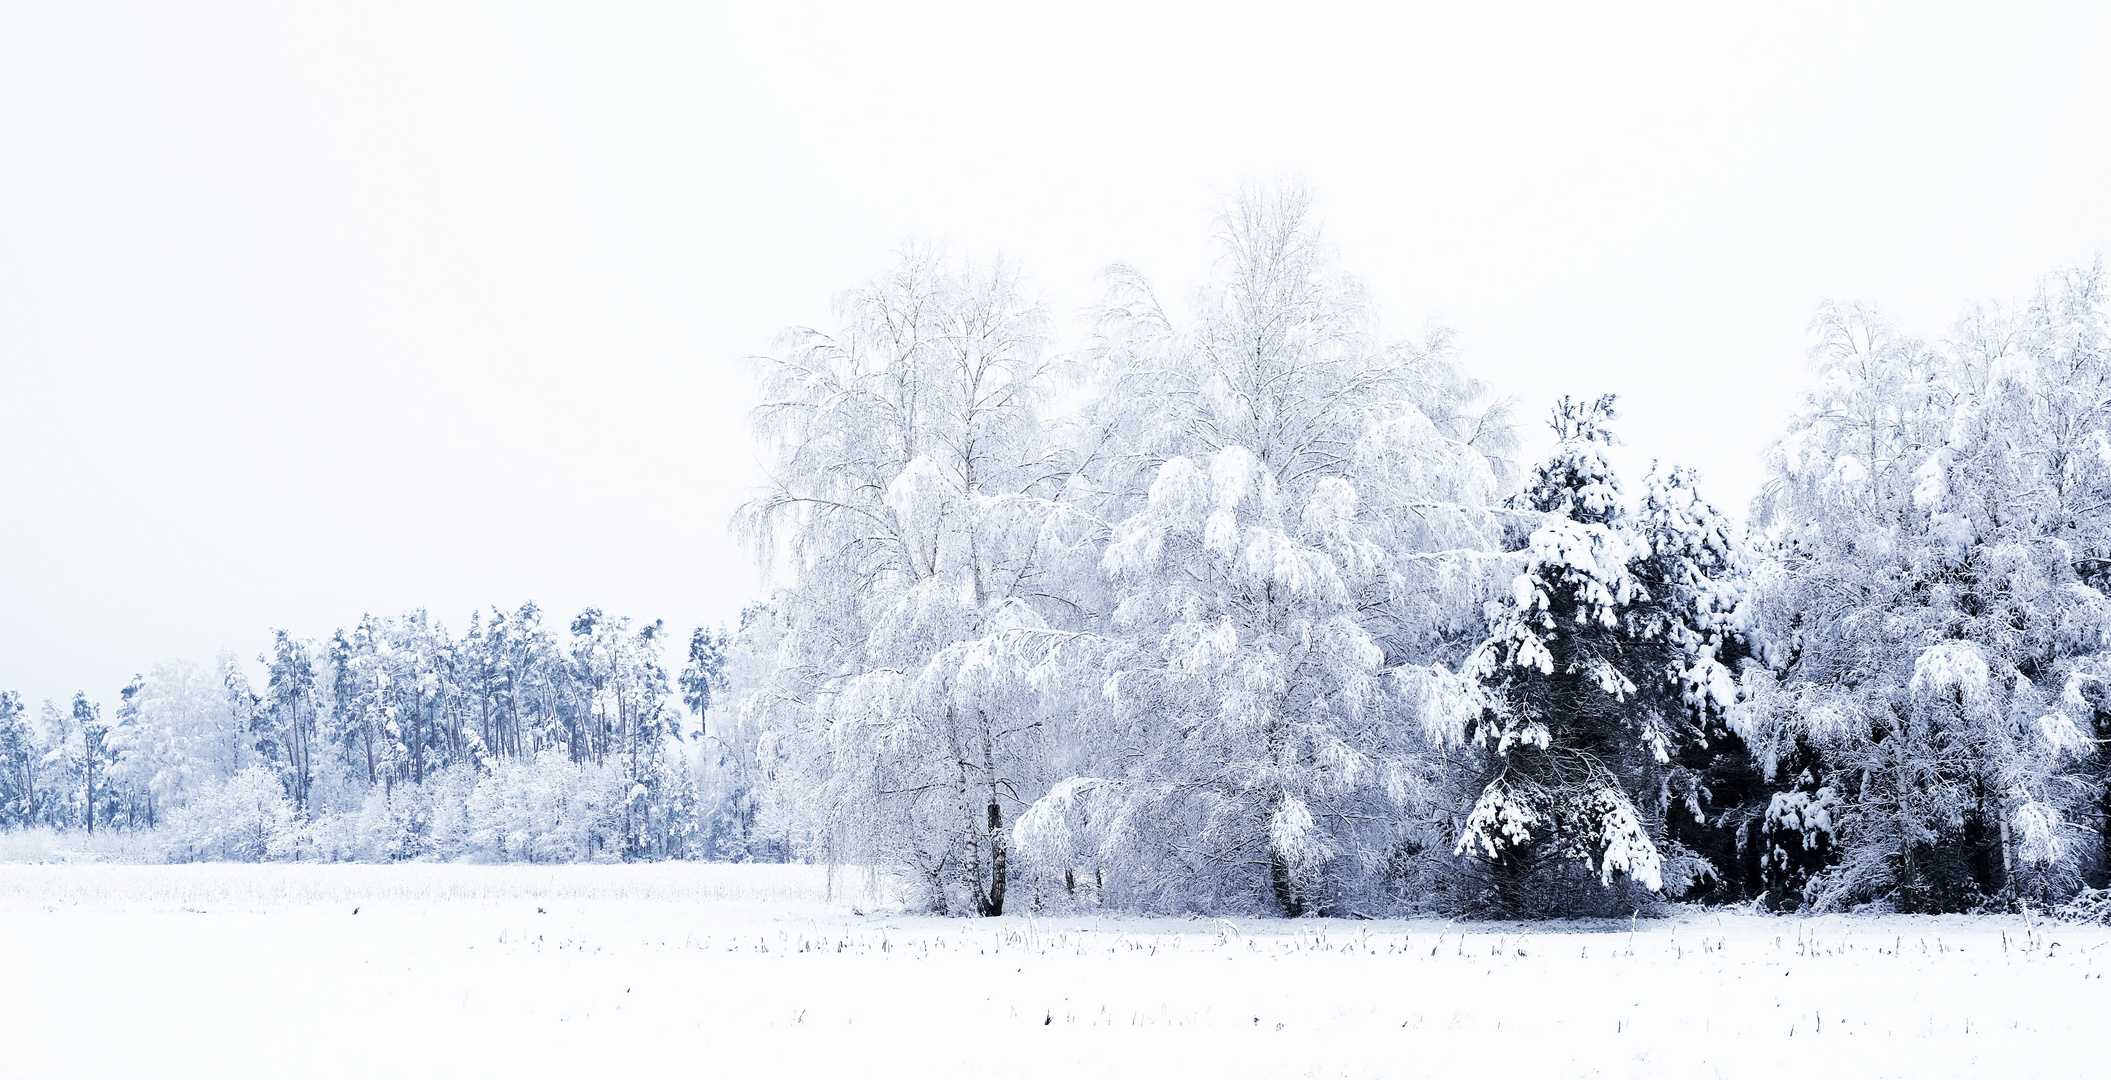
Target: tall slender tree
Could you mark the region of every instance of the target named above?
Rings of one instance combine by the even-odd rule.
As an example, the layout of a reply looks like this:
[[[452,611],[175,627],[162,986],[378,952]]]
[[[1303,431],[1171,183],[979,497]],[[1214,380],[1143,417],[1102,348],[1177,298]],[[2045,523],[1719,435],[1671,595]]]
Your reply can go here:
[[[307,644],[283,630],[273,630],[274,643],[270,652],[258,658],[269,672],[267,699],[276,737],[283,756],[281,763],[297,814],[307,814],[313,769],[312,746],[314,731],[314,667]]]
[[[1071,469],[1045,431],[1047,321],[1010,266],[954,267],[930,252],[910,252],[893,270],[845,297],[839,334],[792,330],[762,367],[766,399],[754,414],[769,463],[769,491],[743,509],[741,521],[767,567],[787,569],[794,580],[780,607],[788,628],[779,684],[767,699],[779,742],[812,787],[785,801],[830,858],[893,866],[924,886],[934,907],[997,913],[1003,905],[1008,810],[1034,798],[1041,784],[1034,716],[977,689],[982,656],[994,648],[1041,648],[1074,617],[1055,569],[1073,549],[1065,534]]]
[[[84,693],[75,693],[71,707],[73,727],[79,738],[79,766],[82,783],[82,811],[86,832],[92,836],[95,828],[97,805],[102,801],[108,777],[107,758],[110,745],[110,732],[103,722],[99,704],[90,702]]]
[[[0,827],[15,828],[36,821],[38,811],[36,766],[38,757],[36,738],[18,691],[0,691]]]

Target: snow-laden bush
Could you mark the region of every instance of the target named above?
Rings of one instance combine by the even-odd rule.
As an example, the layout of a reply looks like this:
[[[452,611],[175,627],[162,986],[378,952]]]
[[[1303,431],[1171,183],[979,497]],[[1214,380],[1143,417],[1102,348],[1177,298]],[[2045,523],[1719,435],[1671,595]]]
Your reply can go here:
[[[532,759],[503,762],[478,781],[466,800],[465,811],[470,827],[461,855],[494,861],[571,862],[618,854],[619,822],[629,785],[615,767],[571,763],[560,753],[551,750]]]
[[[172,861],[255,861],[290,858],[299,853],[303,836],[295,817],[294,808],[279,779],[268,770],[252,766],[215,785],[170,815],[166,831],[167,857]]]
[[[405,785],[399,789],[375,788],[369,792],[356,817],[355,835],[359,838],[359,856],[368,861],[391,862],[412,860],[433,854],[432,813],[430,794],[423,785]]]
[[[447,861],[562,863],[623,858],[687,858],[702,854],[685,846],[698,832],[694,797],[677,790],[656,795],[648,784],[632,781],[620,764],[573,763],[562,752],[548,751],[531,759],[501,762],[488,771],[462,765],[441,771],[423,783],[371,789],[356,807],[301,819],[277,774],[255,766],[212,786],[169,815],[161,829],[124,835],[153,837],[158,853],[172,861],[249,861],[299,859],[370,862]],[[678,774],[656,775],[654,783],[675,784]]]
[[[2052,909],[2054,916],[2063,920],[2101,924],[2111,924],[2111,888],[2101,889],[2084,887],[2070,898]]]

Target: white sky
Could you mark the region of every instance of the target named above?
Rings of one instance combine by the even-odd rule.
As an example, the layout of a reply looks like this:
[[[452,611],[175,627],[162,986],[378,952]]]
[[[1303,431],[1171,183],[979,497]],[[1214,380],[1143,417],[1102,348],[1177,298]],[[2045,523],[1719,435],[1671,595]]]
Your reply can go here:
[[[108,702],[128,675],[161,660],[260,650],[272,625],[308,634],[421,604],[458,629],[472,608],[533,598],[564,620],[587,602],[686,628],[733,617],[758,580],[724,523],[752,480],[744,361],[786,323],[822,321],[830,297],[878,269],[908,237],[1017,259],[1059,312],[1089,304],[1101,266],[1127,260],[1179,296],[1206,271],[1210,205],[1243,180],[1295,173],[1316,190],[1329,234],[1404,332],[1436,317],[1458,329],[1467,361],[1538,416],[1556,393],[1621,392],[1634,467],[1655,456],[1698,464],[1716,501],[1740,509],[1759,484],[1761,453],[1803,385],[1804,324],[1819,297],[1877,299],[1913,328],[1940,333],[1965,299],[2021,297],[2040,273],[2111,246],[2111,5],[1977,11],[1679,4],[1658,9],[1253,5],[1142,13],[1132,5],[760,5],[362,5],[0,6],[0,683],[35,699],[84,689]]]

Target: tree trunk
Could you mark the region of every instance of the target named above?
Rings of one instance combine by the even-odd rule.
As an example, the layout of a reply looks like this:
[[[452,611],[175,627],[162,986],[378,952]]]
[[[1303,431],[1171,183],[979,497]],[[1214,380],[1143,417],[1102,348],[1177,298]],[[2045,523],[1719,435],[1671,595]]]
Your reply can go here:
[[[1915,851],[1913,845],[1909,842],[1904,845],[1902,873],[1900,883],[1901,909],[1908,913],[1916,913],[1920,910],[1918,894]]]
[[[2099,879],[2098,887],[2111,886],[2111,783],[2105,783],[2100,780],[2100,793],[2098,799],[2098,807],[2101,821],[2099,831],[2100,860],[2097,875]]]
[[[1491,885],[1496,912],[1504,918],[1523,918],[1530,909],[1529,896],[1531,866],[1524,853],[1516,850],[1506,850],[1489,862]]]
[[[962,861],[959,878],[966,886],[972,903],[978,913],[985,910],[987,903],[981,880],[982,868],[981,855],[983,832],[976,821],[968,796],[967,762],[956,754],[955,771],[955,785],[956,807],[962,819],[961,849]]]
[[[1269,855],[1271,884],[1274,896],[1286,917],[1296,918],[1304,914],[1304,906],[1289,866],[1280,853],[1271,846]]]
[[[424,754],[424,719],[422,709],[422,690],[414,688],[412,696],[413,712],[412,735],[413,739],[412,758],[414,782],[421,784],[424,780],[423,758]]]
[[[987,895],[978,898],[983,916],[997,916],[1002,914],[1007,878],[1007,852],[1005,847],[991,724],[989,716],[978,711],[978,718],[981,722],[984,778],[988,788],[986,799],[987,839],[991,852],[991,880]]]
[[[293,790],[296,812],[305,816],[307,799],[309,771],[307,753],[306,730],[301,718],[299,700],[297,696],[290,699],[287,710],[288,734],[290,764],[293,769]]]
[[[1002,914],[1007,882],[1007,854],[1003,838],[1001,808],[997,802],[991,801],[987,807],[989,841],[992,851],[991,884],[981,912],[984,916],[998,916]]]
[[[1998,811],[1998,822],[2001,877],[2001,891],[2013,898],[2018,892],[2013,875],[2012,842],[2009,809],[2004,805]]]

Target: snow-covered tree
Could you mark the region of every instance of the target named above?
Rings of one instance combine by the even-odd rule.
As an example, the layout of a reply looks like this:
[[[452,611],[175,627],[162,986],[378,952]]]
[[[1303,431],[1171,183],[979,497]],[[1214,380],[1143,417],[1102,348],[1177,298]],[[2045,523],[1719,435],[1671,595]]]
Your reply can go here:
[[[144,675],[136,675],[120,692],[114,718],[106,724],[103,740],[104,774],[99,809],[104,821],[114,828],[121,825],[130,826],[145,819],[146,794],[135,789],[125,765],[131,746],[139,738],[141,725],[139,699],[144,690]]]
[[[1723,652],[1741,650],[1741,616],[1729,581],[1736,546],[1723,521],[1693,491],[1691,473],[1676,470],[1653,487],[1640,515],[1628,505],[1603,450],[1612,443],[1613,398],[1587,403],[1563,399],[1553,412],[1558,448],[1536,471],[1519,501],[1545,517],[1526,548],[1526,566],[1495,613],[1493,631],[1467,666],[1487,687],[1486,709],[1468,724],[1469,738],[1486,752],[1481,791],[1465,821],[1456,849],[1485,863],[1490,908],[1510,914],[1577,906],[1577,867],[1603,887],[1630,883],[1651,892],[1683,889],[1717,871],[1666,835],[1665,815],[1675,798],[1689,814],[1704,814],[1703,793],[1673,760],[1683,748],[1705,742],[1739,692]]]
[[[219,729],[220,738],[215,740],[225,755],[218,764],[224,775],[231,775],[254,763],[260,699],[254,692],[238,657],[227,651],[216,656],[215,668],[221,688],[223,712]]]
[[[1743,540],[1743,532],[1699,493],[1699,475],[1687,467],[1651,468],[1639,508],[1639,525],[1648,553],[1637,568],[1637,579],[1656,604],[1663,631],[1675,647],[1673,678],[1685,708],[1686,736],[1673,751],[1662,785],[1653,793],[1640,793],[1664,823],[1662,836],[1678,851],[1667,873],[1667,895],[1686,898],[1736,899],[1753,897],[1764,889],[1760,845],[1753,843],[1753,824],[1763,818],[1772,792],[1731,718],[1742,699],[1745,668],[1760,663],[1752,627],[1751,592],[1757,558]]]
[[[271,651],[257,658],[269,673],[265,701],[269,723],[269,738],[275,760],[283,770],[296,813],[305,815],[313,773],[312,750],[314,731],[314,667],[308,644],[283,630],[273,630],[274,643]]]
[[[1009,266],[955,267],[929,252],[911,252],[892,270],[842,299],[840,332],[789,331],[761,368],[764,403],[753,413],[769,470],[769,489],[742,511],[741,524],[768,566],[791,579],[777,606],[787,628],[776,685],[762,699],[773,752],[787,759],[779,805],[832,859],[890,866],[924,886],[933,907],[995,913],[1003,909],[1009,810],[1033,799],[1041,786],[1036,717],[988,680],[1013,678],[1016,658],[1049,645],[1073,618],[1063,570],[1077,560],[1075,535],[1090,524],[1070,499],[1073,470],[1045,430],[1047,321]]]
[[[88,833],[92,836],[99,813],[107,819],[109,773],[113,755],[112,728],[103,718],[100,704],[90,701],[84,693],[76,693],[71,706],[72,727],[78,742],[68,748],[76,756],[82,785],[81,800],[82,816]]]
[[[727,675],[728,653],[735,643],[722,626],[716,633],[705,626],[693,629],[686,662],[678,678],[683,702],[700,723],[706,721],[714,695],[727,689]]]
[[[1142,278],[1118,267],[1086,366],[1093,397],[1077,438],[1107,531],[1099,583],[1078,581],[1073,594],[1095,611],[1093,648],[1076,650],[1041,681],[1076,683],[1056,752],[1068,775],[1018,823],[1017,838],[1041,867],[1074,888],[1074,870],[1087,868],[1102,901],[1172,910],[1258,910],[1307,915],[1382,900],[1401,854],[1425,847],[1412,807],[1427,778],[1426,726],[1456,715],[1477,691],[1444,661],[1456,639],[1479,628],[1475,612],[1499,557],[1501,525],[1491,512],[1513,445],[1506,425],[1450,362],[1442,333],[1421,345],[1386,339],[1358,282],[1341,271],[1298,188],[1248,191],[1225,206],[1217,229],[1223,260],[1192,321],[1168,313]]]
[[[0,828],[16,828],[34,823],[38,816],[38,764],[40,756],[36,734],[17,691],[0,691]]]
[[[289,858],[297,854],[300,837],[298,815],[277,772],[262,765],[250,765],[171,813],[167,852],[171,861],[255,861]]]
[[[788,858],[785,814],[769,812],[775,796],[768,766],[776,761],[776,741],[764,724],[772,712],[765,697],[772,684],[785,634],[784,622],[772,606],[757,603],[743,610],[738,630],[729,635],[723,630],[712,636],[707,670],[715,672],[699,738],[692,745],[708,857],[736,861]]]
[[[2106,864],[2099,848],[2078,843],[2081,827],[2104,823],[2098,679],[2111,619],[2100,570],[2111,548],[2111,357],[2106,277],[2099,266],[2052,275],[2023,308],[1976,307],[1944,341],[1910,338],[1868,306],[1824,305],[1813,323],[1818,386],[1769,457],[1773,476],[1754,509],[1773,553],[1758,611],[1781,675],[1758,686],[1743,723],[1765,768],[1789,774],[1768,818],[1780,881],[1823,909],[1879,900],[1907,910],[1954,910],[2041,897]]]

